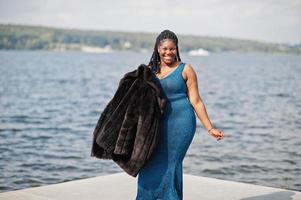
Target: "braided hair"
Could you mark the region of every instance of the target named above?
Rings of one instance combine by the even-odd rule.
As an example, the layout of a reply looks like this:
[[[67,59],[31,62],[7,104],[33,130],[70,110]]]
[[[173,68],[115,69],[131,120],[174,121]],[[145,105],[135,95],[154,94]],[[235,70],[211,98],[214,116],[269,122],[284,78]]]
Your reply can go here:
[[[178,39],[175,33],[169,30],[164,30],[157,36],[155,45],[154,46],[154,50],[151,57],[150,61],[148,65],[151,69],[158,73],[160,72],[160,67],[158,67],[160,63],[160,58],[157,48],[158,50],[158,46],[162,40],[168,39],[173,41],[176,47],[176,53],[177,51],[176,57],[176,61],[181,61],[181,59],[179,53],[178,43]]]

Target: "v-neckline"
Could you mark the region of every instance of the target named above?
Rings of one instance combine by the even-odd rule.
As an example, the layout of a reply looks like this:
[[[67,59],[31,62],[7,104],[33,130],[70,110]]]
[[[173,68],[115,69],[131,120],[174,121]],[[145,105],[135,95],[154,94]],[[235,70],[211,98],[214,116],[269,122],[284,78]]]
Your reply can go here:
[[[161,79],[155,74],[156,78],[160,80],[160,81],[165,79],[171,75],[174,73],[172,72],[174,72],[179,68],[182,63],[180,62],[177,67],[166,75],[164,75],[166,76]]]

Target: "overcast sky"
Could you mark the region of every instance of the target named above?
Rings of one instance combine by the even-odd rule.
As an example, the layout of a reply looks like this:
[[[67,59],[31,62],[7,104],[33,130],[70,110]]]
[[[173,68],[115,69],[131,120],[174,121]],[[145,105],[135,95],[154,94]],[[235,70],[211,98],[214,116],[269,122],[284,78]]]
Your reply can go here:
[[[301,0],[147,0],[66,0],[0,0],[0,23],[8,23],[38,25],[67,28],[102,30],[114,30],[148,32],[158,33],[165,29],[169,29],[173,31],[177,34],[188,34],[208,36],[219,36],[236,38],[253,39],[261,41],[288,43],[301,43]]]

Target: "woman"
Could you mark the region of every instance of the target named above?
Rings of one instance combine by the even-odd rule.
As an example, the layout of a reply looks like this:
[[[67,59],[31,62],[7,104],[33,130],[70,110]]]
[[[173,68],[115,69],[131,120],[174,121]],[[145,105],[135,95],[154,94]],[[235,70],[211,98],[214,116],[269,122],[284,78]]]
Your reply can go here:
[[[140,171],[138,175],[137,193],[136,200],[153,200],[157,199],[164,200],[179,200],[183,199],[183,179],[182,162],[195,133],[196,127],[196,121],[195,112],[203,125],[212,136],[218,140],[224,139],[224,133],[213,127],[209,119],[204,105],[198,91],[197,78],[196,74],[191,65],[181,62],[179,53],[177,36],[169,30],[165,30],[159,34],[156,40],[153,53],[149,64],[167,101],[160,123],[160,137],[158,145],[149,160]]]

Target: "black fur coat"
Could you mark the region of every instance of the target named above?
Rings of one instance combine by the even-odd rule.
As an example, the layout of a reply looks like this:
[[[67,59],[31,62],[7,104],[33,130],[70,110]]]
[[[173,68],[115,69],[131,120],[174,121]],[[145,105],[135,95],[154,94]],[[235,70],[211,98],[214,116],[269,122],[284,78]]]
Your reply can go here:
[[[114,96],[102,112],[94,130],[93,135],[93,141],[90,155],[102,159],[111,159],[119,165],[125,172],[134,177],[136,177],[143,165],[148,161],[158,142],[159,134],[160,117],[163,112],[166,100],[161,93],[162,91],[156,82],[155,76],[147,65],[141,64],[136,70],[126,73],[120,81],[118,88]]]

